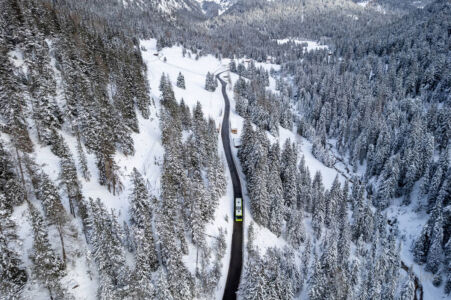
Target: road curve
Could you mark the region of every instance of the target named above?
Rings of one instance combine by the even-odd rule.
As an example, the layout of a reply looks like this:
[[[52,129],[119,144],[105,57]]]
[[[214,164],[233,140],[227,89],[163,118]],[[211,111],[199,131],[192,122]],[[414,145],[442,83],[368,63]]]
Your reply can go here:
[[[229,269],[226,284],[224,291],[223,300],[233,300],[237,298],[236,294],[238,290],[241,275],[243,258],[243,222],[235,222],[234,217],[233,218],[234,223],[233,227],[231,256],[229,265]],[[230,142],[230,127],[229,123],[230,109],[230,103],[226,91],[226,82],[220,78],[220,74],[216,75],[222,86],[222,92],[225,103],[224,114],[221,131],[221,136],[228,166],[232,180],[234,194],[234,198],[238,197],[242,198],[242,195],[240,179],[233,159]],[[244,215],[244,202],[243,204],[243,217]]]

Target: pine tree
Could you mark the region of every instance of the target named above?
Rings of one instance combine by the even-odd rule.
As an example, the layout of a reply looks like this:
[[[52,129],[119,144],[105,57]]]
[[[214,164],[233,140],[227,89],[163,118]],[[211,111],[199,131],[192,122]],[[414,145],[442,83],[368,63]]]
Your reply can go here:
[[[218,85],[217,81],[213,73],[208,72],[206,76],[205,88],[207,91],[214,92],[216,89]]]
[[[20,299],[20,291],[27,281],[28,277],[26,272],[22,265],[23,264],[19,257],[19,253],[11,246],[17,238],[16,231],[16,224],[10,219],[11,211],[6,204],[6,197],[0,192],[0,294],[4,296],[7,299]]]
[[[184,129],[189,130],[187,129],[191,128],[191,115],[189,107],[185,104],[184,99],[182,98],[180,103],[181,117],[181,121]]]
[[[53,184],[48,175],[43,172],[39,174],[38,184],[35,188],[36,197],[42,202],[45,214],[50,224],[55,225],[58,231],[60,239],[62,250],[62,257],[64,264],[66,261],[66,255],[64,243],[64,226],[68,221],[68,217],[65,209],[61,202],[61,198],[56,187]]]
[[[184,89],[185,89],[185,80],[183,75],[180,71],[177,78],[177,84],[176,82],[177,87]]]
[[[327,291],[328,289],[326,281],[324,279],[324,274],[322,269],[320,260],[315,256],[313,273],[310,279],[310,287],[308,292],[309,298],[309,299],[314,300],[320,300],[327,299]]]
[[[400,295],[399,300],[413,300],[415,297],[415,287],[413,278],[413,274],[411,269],[409,269],[409,272],[403,285],[401,291]]]
[[[254,244],[255,240],[255,231],[254,226],[255,226],[253,221],[250,222],[248,229],[248,236],[247,245],[246,245],[249,256],[251,256],[255,254]]]
[[[351,236],[350,227],[348,219],[347,208],[347,203],[344,199],[340,202],[340,206],[338,216],[338,225],[339,231],[338,246],[337,244],[338,250],[338,261],[343,262],[343,263],[347,261],[349,257],[351,250]]]
[[[440,201],[436,201],[438,202],[435,209],[434,216],[435,217],[434,224],[431,231],[430,243],[430,247],[427,256],[426,261],[426,265],[425,270],[429,271],[435,274],[438,270],[441,263],[441,257],[443,252],[442,248],[443,236],[443,222],[442,207]]]
[[[2,141],[0,139],[0,191],[4,196],[6,200],[4,204],[9,211],[14,206],[22,204],[25,199],[26,195],[23,186],[20,181],[19,176],[15,172],[15,166],[9,153],[5,149]]]
[[[79,163],[81,170],[81,172],[83,177],[86,181],[90,181],[90,179],[91,175],[89,170],[88,167],[87,159],[81,143],[80,139],[77,139],[77,150]]]
[[[283,208],[283,189],[282,182],[280,176],[280,151],[278,143],[275,143],[270,149],[268,154],[269,166],[268,171],[267,190],[269,194],[270,208],[268,223],[268,228],[274,233],[278,236],[280,236],[282,230]]]
[[[314,201],[312,215],[312,227],[318,239],[321,235],[321,230],[324,222],[325,214],[325,207],[323,190],[324,188],[322,184],[322,178],[321,173],[317,170],[312,184],[313,194],[312,199],[313,197]]]
[[[115,195],[123,190],[123,185],[120,179],[119,172],[119,168],[116,163],[114,159],[112,154],[104,153],[97,153],[97,166],[99,170],[99,184],[107,186],[109,192],[111,192]]]
[[[64,145],[60,162],[60,171],[59,176],[62,184],[64,185],[66,193],[69,199],[69,205],[70,213],[75,217],[75,205],[78,210],[78,214],[82,219],[85,225],[87,214],[87,206],[83,198],[80,185],[78,178],[77,171],[74,160],[71,153],[66,145]]]
[[[142,231],[138,231],[136,235],[137,239],[136,262],[134,271],[132,273],[130,283],[130,294],[129,292],[130,299],[151,299],[154,295],[154,287],[152,283],[151,272],[152,270],[156,270],[156,258],[151,228],[147,228]]]
[[[340,183],[338,179],[338,174],[335,178],[330,191],[326,197],[325,198],[325,218],[324,222],[327,227],[333,226],[335,224],[337,211],[338,210],[338,206],[342,201],[343,203],[341,192],[341,188]]]
[[[143,190],[139,190],[146,187],[143,184],[141,176],[135,168],[134,170],[134,190],[131,201],[131,220],[133,231],[132,235],[134,243],[136,246],[136,254],[137,258],[142,260],[140,263],[146,266],[145,270],[155,271],[157,267],[158,262],[154,239],[154,233],[152,227],[152,217],[150,203],[148,196],[141,198]],[[138,261],[136,267],[138,269]]]
[[[298,248],[305,240],[306,235],[305,230],[303,223],[303,218],[302,211],[295,210],[291,210],[291,214],[288,220],[287,225],[287,238],[290,244],[296,248]]]
[[[130,221],[132,225],[138,228],[143,228],[150,223],[151,218],[152,220],[152,209],[150,201],[150,197],[146,187],[142,176],[135,167],[133,171],[131,176],[133,185],[132,192],[129,197],[130,199]]]
[[[47,227],[42,217],[36,208],[34,208],[30,203],[29,208],[33,231],[33,250],[30,257],[33,264],[33,275],[42,282],[49,292],[52,299],[67,299],[69,298],[66,291],[62,286],[60,280],[65,274],[65,266],[63,261],[56,254],[52,248],[49,240]]]
[[[382,209],[386,208],[390,203],[390,199],[394,197],[398,189],[398,182],[400,174],[399,165],[399,155],[396,155],[388,160],[384,168],[380,177],[379,189],[377,194],[374,200],[374,205],[379,208]]]
[[[268,283],[265,278],[263,262],[259,256],[253,256],[246,264],[240,285],[239,287],[238,294],[241,298],[247,300],[268,299],[269,295]]]
[[[229,64],[229,68],[230,72],[236,73],[237,71],[236,63],[235,60],[231,60]]]
[[[281,176],[283,188],[283,192],[285,204],[286,207],[296,208],[297,201],[296,186],[296,175],[297,157],[296,152],[295,145],[291,145],[291,141],[288,139],[285,143],[284,148],[282,152],[281,159]]]
[[[206,192],[200,178],[196,177],[198,178],[194,178],[192,194],[191,216],[190,217],[193,243],[198,247],[204,247],[205,240],[204,231],[205,224],[204,220],[208,217],[204,214],[207,213],[204,204],[207,201],[206,196]]]
[[[250,173],[248,173],[248,185],[250,200],[251,207],[253,212],[255,221],[262,225],[266,226],[269,218],[270,206],[269,198],[269,194],[267,190],[268,170],[266,147],[260,143],[255,145],[255,150],[253,153],[253,160],[255,161],[254,170]]]
[[[449,295],[451,292],[451,239],[449,239],[445,246],[445,268],[444,272],[445,278],[445,288],[444,286],[445,293]]]
[[[114,213],[109,214],[99,198],[95,201],[90,198],[89,207],[90,211],[89,222],[91,230],[92,252],[97,264],[101,280],[98,291],[98,296],[102,299],[119,296],[120,289],[127,286],[129,279],[129,271],[125,263],[125,256],[123,247],[121,243],[122,237],[121,231]]]
[[[154,297],[155,300],[172,300],[174,299],[169,289],[169,285],[165,274],[162,270],[161,267],[157,272],[156,283]]]

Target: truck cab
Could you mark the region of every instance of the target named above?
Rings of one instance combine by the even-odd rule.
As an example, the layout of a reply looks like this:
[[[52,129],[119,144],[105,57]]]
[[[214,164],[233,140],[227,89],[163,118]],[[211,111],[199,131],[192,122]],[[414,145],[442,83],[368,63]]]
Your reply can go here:
[[[243,220],[243,203],[242,198],[237,198],[239,197],[235,198],[235,211],[234,209],[235,221],[238,222],[242,222]]]

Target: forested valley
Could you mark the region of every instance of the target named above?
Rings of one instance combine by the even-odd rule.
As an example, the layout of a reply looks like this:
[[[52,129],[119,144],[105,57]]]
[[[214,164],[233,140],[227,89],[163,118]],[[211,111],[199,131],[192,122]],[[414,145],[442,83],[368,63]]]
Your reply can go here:
[[[233,159],[241,179],[244,205],[241,275],[236,293],[237,299],[449,299],[451,292],[451,43],[451,4],[446,0],[425,1],[277,0],[240,0],[236,1],[166,0],[83,1],[69,0],[0,0],[0,299],[223,299],[235,234],[234,188],[221,137],[225,95],[230,97],[230,135]]]

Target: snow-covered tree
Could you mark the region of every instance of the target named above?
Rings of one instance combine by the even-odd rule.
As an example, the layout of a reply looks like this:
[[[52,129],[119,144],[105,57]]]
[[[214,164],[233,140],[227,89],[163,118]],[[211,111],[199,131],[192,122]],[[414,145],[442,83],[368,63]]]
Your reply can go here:
[[[187,88],[185,86],[185,79],[182,73],[180,71],[177,78],[176,86],[183,89]]]
[[[56,254],[51,245],[49,239],[47,226],[43,218],[37,209],[30,203],[29,208],[33,232],[33,247],[30,257],[33,264],[33,274],[45,287],[49,292],[51,298],[62,299],[70,299],[69,295],[62,285],[60,279],[66,274],[65,269],[65,265],[62,259]]]

